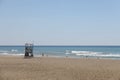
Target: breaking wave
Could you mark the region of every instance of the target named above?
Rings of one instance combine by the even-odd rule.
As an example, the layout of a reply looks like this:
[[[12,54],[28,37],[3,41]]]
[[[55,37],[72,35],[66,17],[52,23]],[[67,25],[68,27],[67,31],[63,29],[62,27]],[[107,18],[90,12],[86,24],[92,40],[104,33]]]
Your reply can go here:
[[[11,52],[18,52],[18,50],[14,49],[12,49]]]
[[[107,58],[111,57],[109,58],[113,57],[114,59],[114,57],[118,58],[116,57],[120,58],[120,54],[107,53],[103,52],[99,52],[87,51],[68,51],[67,49],[66,54],[67,55],[74,55],[79,56],[83,56],[87,57],[85,56],[90,57],[109,57]]]
[[[16,50],[11,49],[13,50],[9,51],[0,51],[0,55],[4,55],[17,56],[23,56],[25,54],[21,53],[20,53]]]

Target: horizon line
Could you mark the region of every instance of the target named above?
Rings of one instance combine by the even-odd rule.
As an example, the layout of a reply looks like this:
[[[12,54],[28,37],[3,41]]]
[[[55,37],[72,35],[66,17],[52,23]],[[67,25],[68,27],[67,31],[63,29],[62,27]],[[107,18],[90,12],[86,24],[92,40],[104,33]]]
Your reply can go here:
[[[98,44],[100,45],[33,45],[36,46],[120,46],[120,45],[102,45]],[[21,45],[15,44],[17,45],[0,45],[1,46],[24,46],[26,45]]]

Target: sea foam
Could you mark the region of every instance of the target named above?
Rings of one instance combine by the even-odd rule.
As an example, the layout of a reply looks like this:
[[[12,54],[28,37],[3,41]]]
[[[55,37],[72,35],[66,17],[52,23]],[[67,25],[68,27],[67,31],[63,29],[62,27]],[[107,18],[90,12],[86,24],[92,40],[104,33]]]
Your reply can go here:
[[[119,59],[120,55],[120,54],[116,54],[106,53],[100,52],[86,51],[68,51],[67,50],[66,55],[74,54],[72,55],[81,56],[95,57],[109,57],[107,58],[112,57],[118,57]]]

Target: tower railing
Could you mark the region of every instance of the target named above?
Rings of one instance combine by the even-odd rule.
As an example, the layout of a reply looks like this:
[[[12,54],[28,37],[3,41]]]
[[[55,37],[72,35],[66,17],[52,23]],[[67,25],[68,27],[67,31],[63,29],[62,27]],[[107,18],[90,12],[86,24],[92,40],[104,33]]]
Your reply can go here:
[[[28,57],[33,57],[33,44],[29,43],[26,43],[25,46],[25,55],[23,56]]]

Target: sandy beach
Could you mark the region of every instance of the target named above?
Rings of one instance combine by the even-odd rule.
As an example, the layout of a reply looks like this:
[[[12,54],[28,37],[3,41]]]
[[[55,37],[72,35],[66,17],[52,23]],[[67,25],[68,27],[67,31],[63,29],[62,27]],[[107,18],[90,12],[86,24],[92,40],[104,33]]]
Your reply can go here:
[[[42,57],[27,59],[22,58],[24,57],[6,56],[0,56],[0,80],[120,80],[120,61],[118,60],[93,59],[81,59],[63,58],[58,58]]]

